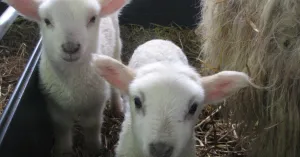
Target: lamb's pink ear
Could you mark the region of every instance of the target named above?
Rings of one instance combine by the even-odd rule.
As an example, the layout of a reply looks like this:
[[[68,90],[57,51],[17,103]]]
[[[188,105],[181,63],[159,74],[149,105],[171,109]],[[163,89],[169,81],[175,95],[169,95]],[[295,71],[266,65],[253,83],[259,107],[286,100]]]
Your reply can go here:
[[[201,78],[201,82],[204,88],[205,96],[204,104],[214,103],[217,103],[222,101],[232,95],[236,92],[242,88],[246,87],[250,84],[249,77],[248,75],[242,72],[232,71],[223,71],[216,74],[209,76],[203,77]]]
[[[115,12],[120,9],[131,1],[132,0],[100,0],[100,1],[102,5],[101,12],[100,11],[100,16],[106,16]]]
[[[117,88],[126,93],[128,92],[128,89],[129,85],[134,78],[135,76],[135,72],[131,69],[117,60],[108,56],[94,54],[93,57],[94,64],[98,70],[99,74],[108,82],[113,86]]]
[[[31,20],[39,20],[40,18],[38,14],[38,8],[41,3],[44,0],[3,0],[4,3],[6,3],[11,6],[16,10],[22,15],[27,18]]]

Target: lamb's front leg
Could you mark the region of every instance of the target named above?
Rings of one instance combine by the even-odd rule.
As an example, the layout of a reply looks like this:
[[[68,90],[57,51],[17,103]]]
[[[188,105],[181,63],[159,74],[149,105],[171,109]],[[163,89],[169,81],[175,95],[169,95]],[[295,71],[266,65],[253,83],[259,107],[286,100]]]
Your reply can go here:
[[[48,102],[48,108],[52,122],[53,126],[55,142],[54,143],[53,153],[55,157],[71,157],[73,153],[72,147],[73,145],[72,133],[72,129],[73,123],[71,114],[69,112],[65,111],[59,107],[59,106],[52,103],[50,105]]]
[[[84,137],[86,146],[90,151],[96,155],[99,155],[101,152],[102,143],[101,138],[101,130],[103,118],[103,113],[105,105],[105,104],[103,101],[100,105],[93,107],[81,114],[80,119],[80,123],[83,128],[84,132]]]

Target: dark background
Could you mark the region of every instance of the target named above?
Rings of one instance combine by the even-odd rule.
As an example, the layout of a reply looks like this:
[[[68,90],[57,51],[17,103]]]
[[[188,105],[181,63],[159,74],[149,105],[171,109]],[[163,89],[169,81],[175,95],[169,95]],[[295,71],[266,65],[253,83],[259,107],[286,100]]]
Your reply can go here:
[[[151,22],[153,23],[165,26],[172,24],[170,23],[175,23],[180,26],[191,28],[194,28],[199,21],[197,17],[200,11],[200,0],[132,0],[132,2],[124,8],[122,14],[120,18],[120,24],[137,24],[141,25],[145,27],[149,27]]]

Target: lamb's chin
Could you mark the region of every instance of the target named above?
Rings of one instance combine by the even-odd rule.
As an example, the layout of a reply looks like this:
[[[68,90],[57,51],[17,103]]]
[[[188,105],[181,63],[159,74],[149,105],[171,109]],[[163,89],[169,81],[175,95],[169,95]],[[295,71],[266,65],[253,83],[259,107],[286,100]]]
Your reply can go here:
[[[71,62],[69,63],[74,62],[75,62],[79,60],[81,58],[77,55],[70,55],[62,57],[63,60],[67,62]]]

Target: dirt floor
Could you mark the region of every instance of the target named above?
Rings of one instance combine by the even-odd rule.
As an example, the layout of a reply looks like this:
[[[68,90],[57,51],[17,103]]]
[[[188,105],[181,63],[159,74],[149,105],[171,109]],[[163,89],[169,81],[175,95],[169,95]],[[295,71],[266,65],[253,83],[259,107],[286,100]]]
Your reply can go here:
[[[0,114],[1,114],[26,64],[39,38],[39,34],[37,25],[22,18],[18,16],[18,18],[0,42],[0,105]],[[208,105],[199,117],[199,123],[195,126],[197,146],[197,156],[202,157],[215,157],[219,156],[242,157],[247,150],[246,147],[248,143],[243,142],[246,137],[238,136],[235,130],[235,125],[226,123],[221,120],[218,112],[218,108]],[[158,38],[171,40],[181,47],[189,58],[190,64],[198,68],[199,72],[201,72],[200,65],[200,61],[197,59],[200,45],[193,30],[178,28],[157,26],[156,28],[150,30],[137,26],[131,25],[133,26],[122,26],[121,31],[124,47],[122,58],[125,63],[127,63],[133,51],[138,45],[143,43],[148,40]],[[103,128],[102,132],[103,136],[104,147],[102,156],[107,157],[113,157],[115,145],[118,140],[118,135],[120,131],[120,124],[122,123],[122,119],[118,119],[113,117],[107,109],[105,113]],[[76,144],[74,148],[78,157],[87,157],[91,156],[86,151],[82,150],[82,141],[81,130],[78,125],[75,129],[76,132],[75,139]]]

